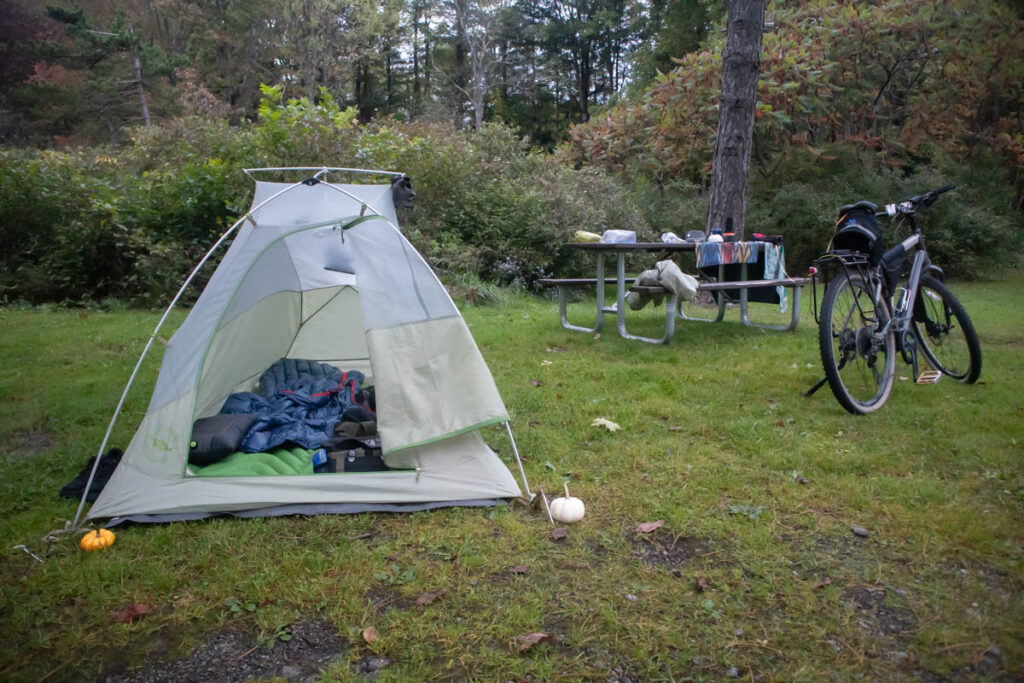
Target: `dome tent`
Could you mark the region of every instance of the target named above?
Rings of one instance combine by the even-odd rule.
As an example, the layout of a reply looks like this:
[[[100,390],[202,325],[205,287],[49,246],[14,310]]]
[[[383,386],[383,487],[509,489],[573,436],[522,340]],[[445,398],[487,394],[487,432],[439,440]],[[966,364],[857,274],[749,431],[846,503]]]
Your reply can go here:
[[[237,229],[234,239],[190,313],[168,343],[147,412],[88,517],[144,522],[192,519],[221,514],[255,516],[427,508],[452,505],[483,505],[522,495],[514,477],[482,439],[481,428],[504,423],[510,439],[509,418],[491,375],[461,315],[429,266],[399,231],[391,184],[336,184],[324,179],[331,172],[361,172],[398,177],[402,174],[319,167],[315,169],[253,169],[245,171],[317,171],[311,178],[295,183],[257,181],[251,209],[214,246],[179,291],[168,313],[207,258]],[[309,359],[346,371],[359,369],[375,387],[378,430],[387,471],[279,476],[198,477],[187,462],[194,420],[216,414],[230,394],[253,389],[263,371],[281,358]],[[103,452],[124,399],[142,362],[140,358],[101,446]],[[166,313],[146,345],[145,356],[166,317]]]

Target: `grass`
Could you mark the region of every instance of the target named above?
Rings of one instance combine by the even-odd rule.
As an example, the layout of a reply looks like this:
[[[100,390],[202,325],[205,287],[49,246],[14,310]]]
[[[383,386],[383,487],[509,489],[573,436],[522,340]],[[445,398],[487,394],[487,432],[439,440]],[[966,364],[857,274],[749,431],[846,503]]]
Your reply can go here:
[[[116,544],[103,553],[81,553],[72,536],[50,543],[42,538],[74,515],[76,503],[57,499],[57,491],[97,448],[120,391],[158,315],[135,311],[0,310],[0,498],[3,502],[0,617],[0,678],[7,680],[83,680],[181,659],[225,629],[245,632],[262,653],[286,641],[296,625],[319,620],[335,627],[341,652],[325,671],[327,679],[354,679],[370,655],[389,659],[378,680],[482,679],[816,679],[1016,678],[1024,664],[1024,459],[1024,310],[1017,304],[1024,277],[1017,271],[998,281],[954,286],[978,328],[984,352],[982,383],[968,388],[945,380],[927,387],[900,380],[884,410],[863,418],[845,414],[826,389],[809,399],[801,394],[821,376],[813,321],[808,311],[795,333],[759,331],[738,324],[735,310],[720,324],[685,323],[667,348],[629,342],[608,329],[599,337],[560,329],[554,302],[520,296],[501,306],[464,307],[464,314],[508,405],[531,485],[556,493],[564,480],[587,505],[587,517],[556,542],[542,512],[517,506],[418,513],[211,521],[119,528]],[[144,411],[158,363],[148,364],[111,443],[124,445]],[[648,310],[632,317],[630,331],[654,335],[663,316]],[[514,468],[504,432],[494,428],[485,437]],[[133,602],[148,606],[147,615],[123,624],[115,615]],[[520,653],[518,636],[537,631],[553,636]],[[615,434],[589,425],[600,416],[624,427]],[[649,535],[635,531],[638,523],[665,520]],[[13,546],[23,544],[46,561],[41,564]],[[418,596],[443,592],[432,604],[416,604]],[[589,311],[583,302],[569,312],[578,321]],[[380,636],[370,644],[362,636],[370,625]],[[868,530],[866,539],[851,533],[853,524]]]

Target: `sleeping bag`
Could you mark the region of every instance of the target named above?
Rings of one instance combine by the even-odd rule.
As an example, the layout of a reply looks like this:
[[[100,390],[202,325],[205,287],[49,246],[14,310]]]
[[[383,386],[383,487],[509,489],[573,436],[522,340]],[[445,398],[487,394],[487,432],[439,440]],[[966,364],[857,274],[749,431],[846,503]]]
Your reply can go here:
[[[230,395],[221,410],[222,414],[251,414],[258,417],[241,442],[240,450],[249,453],[266,452],[286,442],[293,442],[307,448],[315,448],[332,437],[335,425],[344,418],[356,421],[372,420],[376,418],[369,406],[361,403],[365,395],[361,390],[364,374],[355,370],[344,372],[326,364],[307,360],[287,358],[274,362],[259,379],[259,393],[243,392]]]

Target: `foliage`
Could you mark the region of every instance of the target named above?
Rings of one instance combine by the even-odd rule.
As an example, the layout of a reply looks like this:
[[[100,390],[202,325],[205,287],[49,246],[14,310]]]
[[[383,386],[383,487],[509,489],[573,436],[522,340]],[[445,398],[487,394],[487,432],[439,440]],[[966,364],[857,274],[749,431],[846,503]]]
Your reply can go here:
[[[18,0],[0,0],[0,33],[11,37],[0,45],[0,84],[9,96],[0,101],[0,111],[13,125],[0,127],[0,139],[20,144],[57,145],[121,141],[122,132],[140,120],[142,90],[154,120],[166,120],[183,113],[238,120],[256,115],[262,82],[280,88],[285,98],[317,99],[323,91],[355,110],[363,124],[380,115],[403,120],[446,121],[461,129],[488,119],[517,127],[539,144],[550,146],[563,137],[570,121],[586,120],[590,107],[606,103],[621,91],[632,71],[631,54],[641,41],[652,57],[646,62],[660,64],[694,42],[672,40],[673,29],[689,17],[662,0],[649,10],[645,4],[618,0],[532,0],[520,4],[487,0],[297,0],[249,0],[130,2],[112,3],[107,0],[53,0],[52,4]],[[720,3],[686,2],[698,8],[698,21]]]
[[[766,33],[763,42],[755,163],[768,176],[779,157],[794,147],[803,147],[819,156],[828,155],[824,147],[841,144],[878,154],[882,161],[897,166],[929,153],[929,145],[940,145],[961,159],[981,144],[994,149],[1013,144],[1011,131],[1019,132],[1024,77],[1024,23],[1000,3],[967,3],[963,0],[945,0],[935,3],[895,1],[882,3],[807,3],[774,11],[774,30]],[[639,104],[615,108],[592,124],[574,128],[570,150],[576,157],[622,171],[631,163],[649,175],[664,173],[697,177],[705,173],[712,146],[719,88],[721,38],[701,52],[690,54],[674,70],[658,78]]]
[[[896,0],[882,3],[806,3],[774,9],[774,29],[764,35],[753,158],[754,173],[750,209],[752,229],[803,237],[817,231],[818,240],[799,244],[808,253],[825,245],[820,233],[837,207],[862,197],[887,202],[956,179],[964,188],[950,207],[969,197],[981,199],[974,207],[975,220],[987,226],[984,239],[942,238],[932,241],[939,255],[951,263],[965,263],[964,275],[1009,252],[1018,252],[1024,235],[1014,214],[1024,196],[1024,155],[1020,135],[1024,104],[1024,22],[1000,2],[970,3],[960,0],[923,3]],[[570,142],[559,152],[566,163],[595,165],[663,192],[675,178],[703,186],[708,177],[717,121],[721,38],[714,38],[702,51],[685,56],[674,70],[658,77],[638,102],[612,108],[588,124],[573,127]],[[781,207],[774,194],[792,195],[797,204],[808,207],[792,222],[794,207]],[[820,208],[809,208],[810,197],[797,195],[809,186]],[[987,242],[987,235],[997,236],[1002,246],[997,255]],[[774,214],[779,220],[760,226],[753,219]],[[994,194],[991,178],[1003,175]]]
[[[0,149],[0,237],[13,246],[3,252],[0,291],[7,300],[50,301],[119,298],[154,303],[166,300],[172,283],[179,282],[207,249],[247,207],[252,187],[241,169],[254,166],[314,166],[328,164],[402,170],[414,178],[418,206],[404,218],[412,238],[443,271],[471,273],[486,281],[530,287],[536,278],[573,266],[573,259],[564,245],[572,231],[583,225],[599,230],[611,226],[643,229],[645,223],[611,180],[598,170],[571,171],[534,152],[505,126],[489,125],[476,134],[460,133],[448,125],[387,122],[358,125],[354,108],[341,108],[329,93],[321,92],[316,104],[305,98],[283,99],[281,87],[266,87],[258,121],[236,127],[203,118],[177,119],[148,128],[133,128],[127,146],[62,152]]]

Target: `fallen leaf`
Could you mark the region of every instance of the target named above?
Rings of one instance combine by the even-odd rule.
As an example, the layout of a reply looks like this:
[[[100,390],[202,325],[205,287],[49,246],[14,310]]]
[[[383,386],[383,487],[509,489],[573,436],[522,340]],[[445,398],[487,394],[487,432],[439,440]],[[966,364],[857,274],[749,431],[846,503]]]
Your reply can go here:
[[[364,640],[367,644],[371,644],[378,640],[379,638],[378,634],[374,626],[371,625],[365,628],[362,632],[362,636]]]
[[[696,589],[700,592],[705,592],[710,590],[710,584],[702,577],[697,577],[695,581],[695,585]]]
[[[805,477],[801,476],[797,476],[795,479],[796,482],[800,484],[805,484],[809,483],[809,480]]]
[[[535,379],[529,379],[530,382],[533,386],[538,387],[542,386],[543,383],[539,380]]]
[[[607,428],[609,432],[614,432],[622,429],[622,427],[616,423],[605,418],[596,418],[592,421],[591,426],[602,427]]]
[[[534,645],[543,641],[551,641],[553,637],[549,634],[540,632],[534,632],[536,633],[523,634],[516,637],[516,641],[519,643],[518,650],[521,653],[529,649]]]
[[[447,592],[445,588],[437,592],[425,592],[416,599],[415,604],[419,606],[431,604]]]
[[[666,523],[663,519],[655,521],[651,522],[646,522],[639,524],[636,528],[636,530],[642,533],[649,533],[661,527]]]
[[[564,398],[565,397],[561,394],[556,394],[556,399],[559,400],[563,400]]]
[[[832,583],[831,578],[827,577],[813,586],[816,588],[822,588]]]
[[[682,431],[683,428],[680,426],[669,426],[667,431],[674,432],[678,432]]]
[[[541,362],[542,367],[543,366],[548,366],[553,365],[552,361],[546,359]]]
[[[529,572],[530,568],[528,565],[515,565],[510,571],[514,574],[525,574]]]
[[[547,347],[546,350],[549,353],[561,353],[565,351],[566,350],[562,348],[557,346],[550,346],[552,347]]]
[[[559,527],[552,530],[551,533],[552,538],[556,541],[561,540],[566,538],[568,534],[567,528],[563,527]]]
[[[593,338],[596,340],[600,338],[601,334],[600,333],[596,333]]]
[[[139,603],[131,603],[126,608],[119,612],[115,615],[120,623],[128,623],[149,613],[149,609],[147,605]]]
[[[851,525],[851,531],[856,535],[860,537],[868,537],[869,533],[867,529],[858,525]]]

